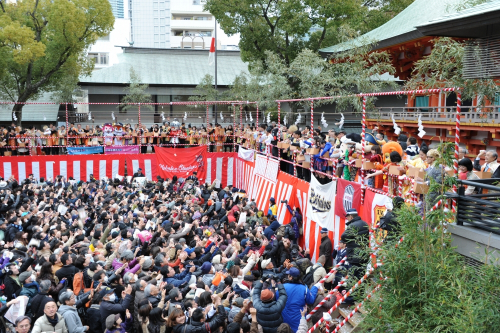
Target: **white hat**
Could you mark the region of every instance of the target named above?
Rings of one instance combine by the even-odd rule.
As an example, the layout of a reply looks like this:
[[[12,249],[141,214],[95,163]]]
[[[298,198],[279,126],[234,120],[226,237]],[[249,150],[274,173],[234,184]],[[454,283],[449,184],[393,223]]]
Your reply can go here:
[[[270,262],[271,264],[271,259],[265,259],[267,260],[262,260],[261,266],[263,270],[264,269],[269,265]]]

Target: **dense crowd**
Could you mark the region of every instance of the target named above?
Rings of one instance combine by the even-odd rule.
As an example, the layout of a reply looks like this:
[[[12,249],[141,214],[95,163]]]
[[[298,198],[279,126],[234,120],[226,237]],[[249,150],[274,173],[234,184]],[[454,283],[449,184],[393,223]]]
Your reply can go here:
[[[312,264],[309,250],[299,247],[302,213],[299,208],[271,199],[267,213],[258,209],[255,202],[242,191],[229,186],[221,189],[215,188],[216,184],[199,184],[195,174],[185,179],[158,179],[138,188],[123,180],[69,181],[59,175],[54,181],[38,181],[31,175],[20,184],[13,178],[0,182],[0,238],[3,249],[0,261],[3,297],[0,310],[2,329],[7,332],[100,332],[179,332],[305,332],[342,296],[343,286],[306,322],[305,315],[318,304],[351,268],[359,275],[363,275],[368,259],[358,248],[367,246],[368,226],[354,210],[348,211],[348,224],[337,249],[333,248],[326,229],[320,231],[322,236],[318,260]],[[290,223],[282,226],[276,219],[277,205],[284,205],[293,214]],[[322,281],[333,265],[345,256],[349,257],[337,273]],[[353,300],[348,297],[344,305],[352,304]]]

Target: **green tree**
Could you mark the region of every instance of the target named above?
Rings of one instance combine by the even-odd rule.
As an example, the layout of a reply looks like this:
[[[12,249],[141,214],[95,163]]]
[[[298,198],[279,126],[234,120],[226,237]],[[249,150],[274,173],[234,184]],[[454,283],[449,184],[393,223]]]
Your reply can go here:
[[[266,51],[270,51],[278,56],[288,66],[303,49],[309,49],[314,52],[323,47],[333,45],[339,41],[337,33],[339,27],[347,24],[352,26],[356,31],[363,33],[384,23],[405,8],[412,0],[290,0],[286,1],[272,0],[207,0],[205,9],[215,16],[224,32],[230,35],[239,33],[241,38],[239,44],[242,54],[242,60],[250,62],[256,60],[264,61],[267,57]]]
[[[347,47],[347,51],[333,55],[330,61],[326,61],[314,51],[307,49],[302,50],[289,65],[277,54],[267,51],[265,61],[256,60],[250,64],[249,74],[244,73],[237,77],[227,93],[229,99],[257,101],[261,107],[276,107],[275,99],[305,99],[310,97],[327,96],[345,96],[354,94],[358,91],[369,92],[375,92],[389,88],[394,85],[392,82],[382,79],[381,74],[387,73],[391,74],[395,71],[386,52],[371,52],[372,44],[366,42],[360,47]],[[356,111],[361,110],[361,100],[354,96],[350,98],[342,98],[315,102],[316,106],[326,103],[334,102],[341,107],[353,106]],[[350,29],[342,28],[338,33],[348,44],[357,34]],[[310,102],[291,103],[293,113],[300,106],[309,107]],[[289,124],[292,118],[288,118]]]
[[[148,84],[141,84],[141,79],[138,73],[131,67],[130,74],[130,82],[129,87],[125,88],[126,96],[124,96],[121,102],[120,108],[123,110],[137,109],[137,106],[133,104],[141,103],[142,104],[148,103],[152,103],[153,101],[150,94],[147,94],[146,91],[148,88]],[[151,110],[153,109],[152,105],[147,104],[145,105],[141,105],[141,108],[147,108]]]
[[[500,88],[497,84],[494,79],[467,79],[463,77],[463,70],[464,65],[463,61],[466,43],[446,37],[441,38],[437,38],[433,40],[434,46],[431,54],[421,59],[415,63],[411,78],[406,82],[405,87],[410,90],[415,89],[424,89],[442,87],[457,87],[461,88],[462,100],[469,100],[478,96],[483,96],[478,101],[483,104],[488,100],[493,102],[496,94],[500,92]]]
[[[57,90],[59,81],[69,76],[75,78],[83,74],[90,74],[94,65],[86,56],[85,52],[99,37],[104,36],[113,29],[114,19],[109,1],[93,0],[20,0],[8,3],[4,0],[0,0],[0,98],[20,103],[26,102],[44,92],[49,92]],[[13,108],[20,123],[22,119],[22,112],[23,104],[16,104]]]
[[[500,287],[500,269],[487,253],[484,258],[476,258],[486,264],[478,267],[472,267],[466,264],[463,257],[452,246],[451,234],[447,230],[447,224],[455,219],[454,215],[442,207],[430,213],[426,212],[422,218],[420,207],[404,205],[394,212],[401,227],[400,234],[395,236],[395,240],[387,240],[380,246],[379,257],[384,264],[374,272],[374,276],[389,277],[381,283],[382,287],[366,306],[371,312],[364,317],[363,325],[375,333],[396,332],[414,332],[429,333],[434,332],[467,333],[496,331],[500,324],[500,314],[498,310],[500,303],[497,293]],[[443,165],[453,166],[454,143],[441,143],[438,148],[440,155],[436,163]],[[445,193],[450,190],[456,179],[447,175],[443,170],[444,183],[440,184],[432,182],[429,191],[439,193],[435,200],[443,198]],[[396,240],[404,235],[404,241],[396,248]],[[433,203],[428,201],[427,208]]]

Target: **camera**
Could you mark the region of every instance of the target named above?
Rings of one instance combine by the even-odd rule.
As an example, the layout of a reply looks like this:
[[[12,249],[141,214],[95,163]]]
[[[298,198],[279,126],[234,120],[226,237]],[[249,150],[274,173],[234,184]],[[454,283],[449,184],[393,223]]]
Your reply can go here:
[[[288,200],[281,200],[281,203],[287,204],[288,202]]]

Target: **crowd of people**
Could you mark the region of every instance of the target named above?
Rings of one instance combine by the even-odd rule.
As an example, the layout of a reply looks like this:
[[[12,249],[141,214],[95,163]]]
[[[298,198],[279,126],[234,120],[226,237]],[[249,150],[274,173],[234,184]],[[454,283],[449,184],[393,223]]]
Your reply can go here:
[[[353,209],[348,212],[348,224],[338,248],[334,249],[326,229],[320,230],[322,237],[318,260],[312,264],[309,249],[301,248],[299,229],[302,225],[302,211],[283,202],[277,203],[271,197],[267,213],[258,209],[255,202],[242,191],[232,187],[216,188],[217,180],[212,185],[200,184],[195,174],[185,179],[157,179],[138,188],[122,179],[72,182],[59,175],[54,181],[40,182],[31,175],[20,184],[13,177],[0,183],[0,243],[3,248],[0,260],[1,289],[0,327],[3,332],[34,333],[49,332],[76,333],[89,332],[180,333],[203,332],[305,332],[342,296],[343,286],[307,321],[305,317],[351,269],[362,275],[369,259],[356,249],[368,246],[368,226]],[[277,205],[285,205],[293,217],[289,224],[281,225],[276,216]],[[345,256],[349,257],[337,273],[322,281],[333,265]],[[352,305],[353,299],[347,298],[343,306]]]

